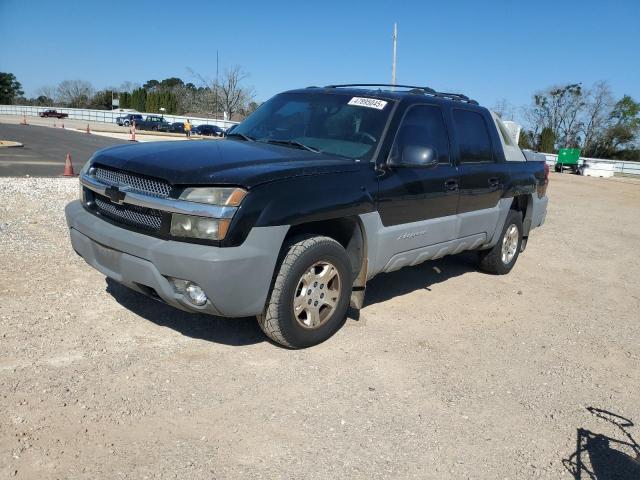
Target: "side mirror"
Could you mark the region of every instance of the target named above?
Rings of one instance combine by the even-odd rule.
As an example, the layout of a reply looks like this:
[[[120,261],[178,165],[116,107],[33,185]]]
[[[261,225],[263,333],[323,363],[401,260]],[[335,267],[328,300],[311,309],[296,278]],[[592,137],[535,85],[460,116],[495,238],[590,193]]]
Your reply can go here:
[[[438,156],[437,151],[433,147],[421,145],[405,145],[402,149],[399,159],[397,156],[392,156],[389,160],[388,164],[391,166],[404,167],[431,167],[437,164],[438,160]]]

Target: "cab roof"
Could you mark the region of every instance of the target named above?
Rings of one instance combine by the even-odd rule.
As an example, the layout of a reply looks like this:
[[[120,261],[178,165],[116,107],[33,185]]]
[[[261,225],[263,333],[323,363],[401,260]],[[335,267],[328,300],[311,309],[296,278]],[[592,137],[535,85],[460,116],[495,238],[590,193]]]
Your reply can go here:
[[[329,93],[342,93],[355,96],[364,95],[371,97],[392,100],[399,100],[415,98],[419,99],[425,96],[449,102],[459,102],[478,106],[478,102],[462,94],[443,92],[439,92],[429,87],[414,86],[408,85],[376,84],[340,84],[336,85],[328,85],[324,87],[313,86],[302,89],[289,90],[287,93],[307,93],[315,91]]]

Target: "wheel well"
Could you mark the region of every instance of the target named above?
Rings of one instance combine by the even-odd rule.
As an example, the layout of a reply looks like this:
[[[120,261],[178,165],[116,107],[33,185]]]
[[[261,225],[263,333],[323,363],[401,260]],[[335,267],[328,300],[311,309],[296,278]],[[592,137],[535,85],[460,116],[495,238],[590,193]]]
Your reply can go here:
[[[522,212],[523,226],[523,236],[527,237],[530,230],[531,220],[532,204],[533,200],[531,194],[526,194],[522,195],[515,196],[512,204],[511,209]]]
[[[360,274],[365,256],[365,244],[363,232],[357,217],[345,217],[334,219],[305,223],[292,226],[287,233],[284,242],[284,246],[295,237],[310,235],[326,236],[332,238],[341,244],[345,249],[350,259],[352,268],[353,278],[356,279]]]

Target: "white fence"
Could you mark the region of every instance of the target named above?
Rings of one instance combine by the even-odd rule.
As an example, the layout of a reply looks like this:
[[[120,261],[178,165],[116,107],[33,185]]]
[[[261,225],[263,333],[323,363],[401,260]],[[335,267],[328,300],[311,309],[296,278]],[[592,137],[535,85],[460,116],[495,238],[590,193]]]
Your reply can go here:
[[[616,160],[601,159],[584,157],[580,157],[579,162],[580,166],[587,166],[597,173],[599,166],[602,166],[603,173],[610,170],[611,166],[607,168],[603,166],[613,164],[613,172],[619,174],[640,175],[640,162],[636,162]],[[547,164],[551,167],[555,165],[558,155],[554,154],[542,153],[545,155]]]
[[[110,111],[106,110],[81,109],[57,107],[46,107],[11,105],[0,105],[0,114],[9,115],[17,115],[38,116],[40,112],[52,108],[59,112],[68,114],[69,119],[83,120],[96,122],[109,123],[116,123],[116,118],[123,116],[129,113],[138,113],[145,117],[148,115],[158,116],[158,113],[133,112],[129,111],[125,112],[117,110]],[[192,124],[197,125],[207,124],[220,126],[225,129],[239,122],[229,121],[211,118],[205,118],[189,117],[165,114],[164,117],[169,122],[183,122],[188,118]]]

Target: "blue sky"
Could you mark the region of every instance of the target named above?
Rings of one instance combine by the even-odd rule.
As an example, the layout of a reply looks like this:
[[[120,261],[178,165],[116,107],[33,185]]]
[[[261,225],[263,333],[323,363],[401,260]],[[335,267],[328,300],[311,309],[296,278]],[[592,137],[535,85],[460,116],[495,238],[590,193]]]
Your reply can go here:
[[[251,74],[247,83],[255,88],[258,100],[265,100],[278,91],[303,86],[345,82],[389,82],[391,73],[391,34],[393,22],[398,21],[398,82],[466,93],[489,107],[504,98],[516,107],[529,103],[533,91],[555,84],[580,81],[588,86],[598,80],[608,80],[616,96],[627,93],[640,100],[640,0],[600,1],[491,1],[487,0],[334,2],[226,1],[221,2],[145,0],[127,1],[0,0],[0,70],[15,73],[28,95],[35,95],[40,86],[54,85],[65,79],[87,79],[97,88],[119,85],[126,80],[138,82],[175,76],[194,82],[190,69],[212,79],[215,75],[217,49],[222,67],[238,64]]]

